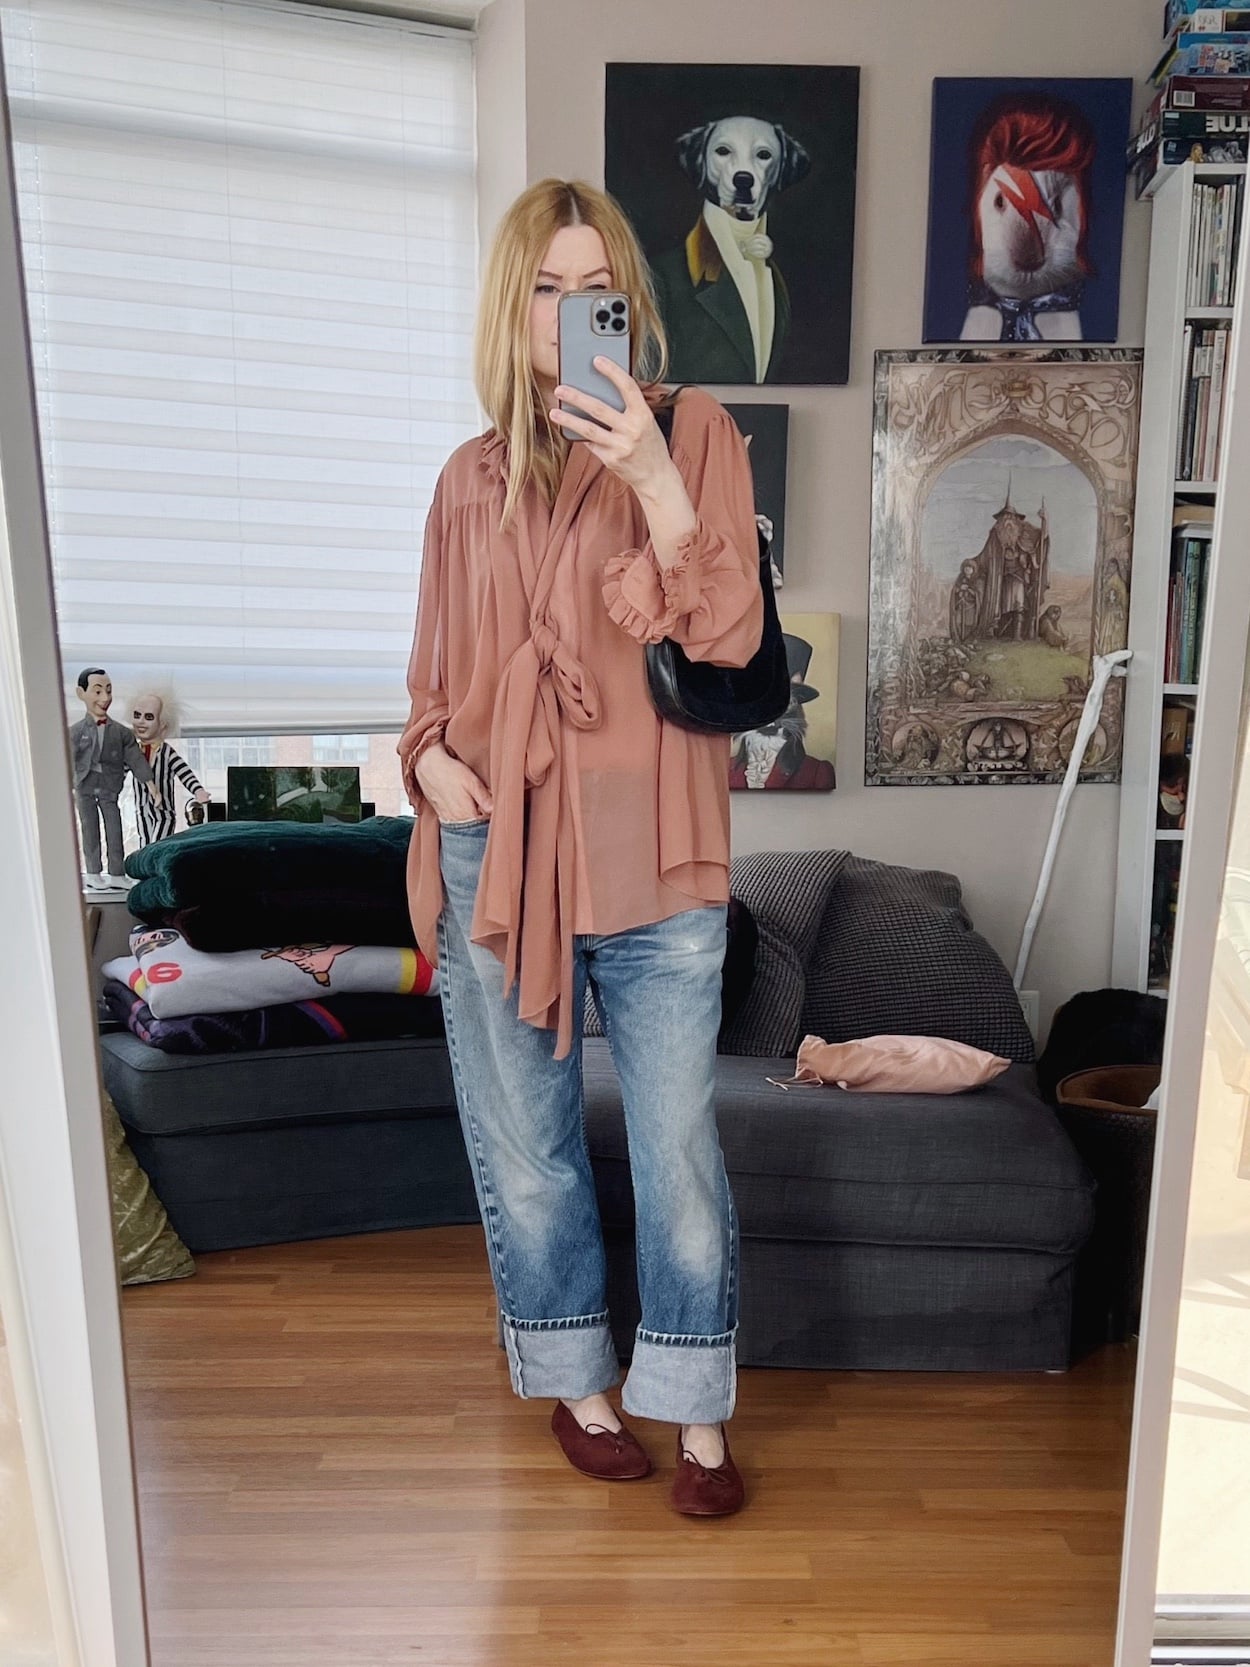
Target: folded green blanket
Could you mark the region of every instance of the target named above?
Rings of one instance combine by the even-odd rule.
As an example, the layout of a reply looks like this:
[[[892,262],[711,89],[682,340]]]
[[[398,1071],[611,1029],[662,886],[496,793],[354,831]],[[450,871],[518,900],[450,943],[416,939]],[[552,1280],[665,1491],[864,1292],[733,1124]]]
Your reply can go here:
[[[143,847],[126,857],[125,872],[140,882],[128,895],[134,913],[180,909],[215,901],[241,902],[260,890],[299,889],[341,886],[348,876],[355,891],[403,892],[408,849],[415,820],[408,817],[372,817],[358,824],[311,824],[280,822],[207,823]]]

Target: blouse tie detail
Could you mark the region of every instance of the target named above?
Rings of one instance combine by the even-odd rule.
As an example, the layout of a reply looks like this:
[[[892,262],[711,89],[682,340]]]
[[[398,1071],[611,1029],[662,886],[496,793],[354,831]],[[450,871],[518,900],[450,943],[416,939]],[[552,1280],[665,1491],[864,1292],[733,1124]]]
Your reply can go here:
[[[490,776],[493,806],[479,879],[470,938],[491,948],[504,965],[504,997],[518,984],[518,1016],[528,1022],[556,1029],[556,1058],[568,1054],[578,1016],[573,1014],[574,967],[572,922],[575,910],[575,818],[566,785],[560,733],[561,715],[577,730],[594,730],[602,723],[600,690],[592,672],[561,638],[546,610],[570,522],[589,485],[586,448],[578,448],[567,464],[545,537],[535,538],[533,522],[518,517],[518,561],[530,606],[530,633],[505,662],[496,692],[490,735]]]

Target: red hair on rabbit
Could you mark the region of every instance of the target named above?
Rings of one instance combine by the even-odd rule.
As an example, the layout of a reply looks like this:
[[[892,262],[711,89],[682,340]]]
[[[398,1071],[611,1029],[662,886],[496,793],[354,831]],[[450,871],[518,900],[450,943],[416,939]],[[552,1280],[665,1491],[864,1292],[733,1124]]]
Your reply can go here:
[[[974,128],[969,143],[970,179],[971,274],[975,281],[985,279],[984,232],[981,209],[986,184],[999,170],[999,185],[1007,201],[1036,236],[1038,220],[1055,223],[1055,211],[1040,187],[1037,175],[1069,175],[1076,193],[1079,222],[1075,253],[1080,276],[1091,274],[1088,244],[1090,172],[1095,154],[1095,139],[1089,120],[1076,105],[1041,92],[1006,95],[987,106]]]

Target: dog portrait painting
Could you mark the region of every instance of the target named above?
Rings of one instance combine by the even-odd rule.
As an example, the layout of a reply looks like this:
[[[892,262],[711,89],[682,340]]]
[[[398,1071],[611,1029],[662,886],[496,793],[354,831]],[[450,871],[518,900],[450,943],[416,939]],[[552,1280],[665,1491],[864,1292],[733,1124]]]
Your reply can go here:
[[[836,787],[837,691],[840,627],[840,615],[827,613],[781,613],[780,617],[791,680],[790,707],[773,723],[731,737],[730,790],[763,791],[830,791]]]
[[[1118,327],[1121,241],[1125,192],[1123,160],[1129,133],[1132,82],[1127,79],[938,79],[934,82],[930,180],[929,236],[923,340],[998,343],[1115,341]]]
[[[607,64],[605,97],[605,185],[629,215],[646,252],[669,345],[668,380],[709,384],[843,384],[848,378],[859,88],[858,68],[832,66]]]

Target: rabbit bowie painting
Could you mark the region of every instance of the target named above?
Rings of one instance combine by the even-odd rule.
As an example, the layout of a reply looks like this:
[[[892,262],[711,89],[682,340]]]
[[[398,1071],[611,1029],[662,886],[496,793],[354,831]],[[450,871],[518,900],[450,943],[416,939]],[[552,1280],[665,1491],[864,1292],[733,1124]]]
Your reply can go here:
[[[1128,139],[1132,85],[1130,79],[938,79],[934,80],[929,233],[923,340],[929,342],[1025,343],[1043,341],[1116,341],[1125,181],[1123,160]]]

